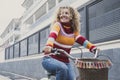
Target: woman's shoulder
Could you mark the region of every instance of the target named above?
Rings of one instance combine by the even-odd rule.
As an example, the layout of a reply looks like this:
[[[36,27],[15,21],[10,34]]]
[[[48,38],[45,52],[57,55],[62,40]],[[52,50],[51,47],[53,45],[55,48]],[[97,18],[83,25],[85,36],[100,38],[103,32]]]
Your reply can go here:
[[[74,35],[76,36],[80,35],[80,32],[78,31],[74,31]]]
[[[54,22],[52,26],[54,27],[58,27],[61,28],[61,23],[59,22]]]
[[[56,25],[61,26],[61,23],[56,21],[56,22],[53,23],[53,25]]]
[[[60,24],[59,22],[54,22],[53,24],[52,22],[51,29],[56,30],[60,30],[61,29]]]

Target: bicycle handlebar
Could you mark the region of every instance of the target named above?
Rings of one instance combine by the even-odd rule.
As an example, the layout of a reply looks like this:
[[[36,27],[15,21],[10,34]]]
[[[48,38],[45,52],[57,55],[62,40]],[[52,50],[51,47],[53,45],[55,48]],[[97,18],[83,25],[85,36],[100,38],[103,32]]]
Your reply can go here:
[[[47,55],[52,55],[50,54],[55,55],[59,54],[57,55],[62,54],[60,52],[64,53],[67,57],[73,60],[77,59],[69,54],[67,53],[69,52],[64,51],[66,50],[56,48],[52,48],[51,51],[51,53]],[[93,58],[94,58],[94,59],[98,57],[99,50],[97,50],[93,53],[95,54]],[[43,50],[43,52],[44,52],[44,51]]]
[[[61,54],[58,52],[63,52],[66,56],[73,60],[77,59],[76,58],[67,53],[65,50],[61,49],[54,48],[50,50],[52,51],[50,52],[57,54]],[[98,56],[99,50],[96,50],[94,54],[95,54],[93,58],[97,58]]]
[[[99,57],[98,56],[99,50],[98,49],[93,53],[95,54],[94,57],[95,58]]]
[[[60,52],[62,52],[68,57],[73,60],[77,59],[76,58],[67,53],[65,50],[61,49],[53,48],[51,51],[51,52],[56,54],[60,54]]]

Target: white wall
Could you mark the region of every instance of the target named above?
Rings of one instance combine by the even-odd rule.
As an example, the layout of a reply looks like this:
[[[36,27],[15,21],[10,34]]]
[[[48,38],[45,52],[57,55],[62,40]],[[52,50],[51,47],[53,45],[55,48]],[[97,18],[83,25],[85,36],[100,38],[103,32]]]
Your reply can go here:
[[[0,48],[0,62],[4,62],[5,60],[5,50],[2,48]]]

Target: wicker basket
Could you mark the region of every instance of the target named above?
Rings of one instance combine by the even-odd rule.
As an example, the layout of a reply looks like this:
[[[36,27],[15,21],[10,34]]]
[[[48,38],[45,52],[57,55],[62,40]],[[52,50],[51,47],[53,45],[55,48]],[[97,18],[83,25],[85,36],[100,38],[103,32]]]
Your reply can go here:
[[[80,79],[78,80],[108,80],[108,69],[111,65],[110,61],[109,60],[105,60],[93,59],[87,59],[83,58],[85,59],[79,59],[76,61],[76,65],[79,71]]]

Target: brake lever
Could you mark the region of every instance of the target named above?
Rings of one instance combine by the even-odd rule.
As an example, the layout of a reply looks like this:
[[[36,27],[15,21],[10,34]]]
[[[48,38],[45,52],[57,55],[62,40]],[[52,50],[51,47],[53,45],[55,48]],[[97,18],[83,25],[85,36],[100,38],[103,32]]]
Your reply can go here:
[[[95,58],[97,58],[99,54],[99,50],[97,49],[94,54],[95,54],[94,57]]]

